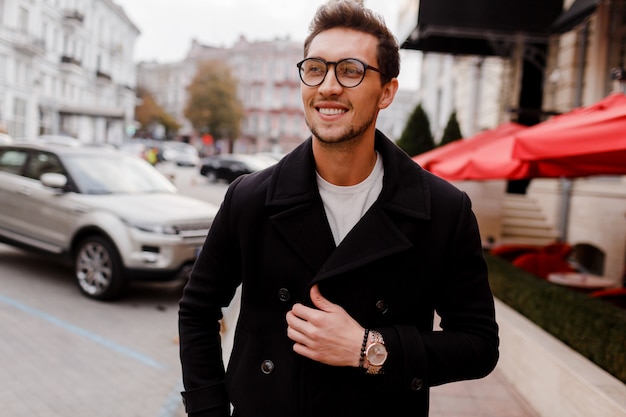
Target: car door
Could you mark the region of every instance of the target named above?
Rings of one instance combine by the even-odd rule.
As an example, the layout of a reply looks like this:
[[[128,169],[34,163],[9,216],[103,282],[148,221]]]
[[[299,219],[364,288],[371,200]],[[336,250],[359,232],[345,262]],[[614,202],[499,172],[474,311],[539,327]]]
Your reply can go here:
[[[28,151],[9,147],[2,147],[0,150],[0,235],[10,239],[14,238],[16,234],[21,234],[23,225],[20,218],[21,212],[21,200],[19,197],[19,191],[23,182],[23,178],[22,174],[28,157]]]
[[[40,179],[44,173],[53,173],[66,174],[64,169],[59,159],[54,153],[37,150],[32,152],[25,166],[24,175],[25,181],[19,193],[23,208],[21,212],[22,233],[28,238],[36,241],[41,248],[54,253],[59,253],[68,248],[69,235],[76,214],[73,209],[73,193],[66,193],[61,190],[45,186]]]

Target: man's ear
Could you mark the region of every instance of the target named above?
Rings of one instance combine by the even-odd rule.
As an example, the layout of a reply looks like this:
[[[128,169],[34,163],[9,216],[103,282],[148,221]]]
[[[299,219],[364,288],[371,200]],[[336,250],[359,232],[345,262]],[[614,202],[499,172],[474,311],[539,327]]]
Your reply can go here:
[[[388,107],[392,103],[396,93],[398,89],[398,82],[397,78],[394,78],[388,82],[384,87],[383,85],[383,91],[379,103],[379,109],[384,109]]]

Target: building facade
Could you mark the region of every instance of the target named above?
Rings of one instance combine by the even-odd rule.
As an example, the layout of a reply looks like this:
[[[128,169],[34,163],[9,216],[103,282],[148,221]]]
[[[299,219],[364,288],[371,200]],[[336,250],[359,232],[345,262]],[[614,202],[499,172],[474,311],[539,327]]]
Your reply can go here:
[[[31,141],[44,134],[60,134],[73,136],[87,143],[121,143],[134,119],[136,73],[133,58],[135,42],[140,32],[120,7],[110,0],[0,0],[0,127],[16,139]]]
[[[238,84],[238,96],[244,108],[244,117],[241,136],[234,141],[234,152],[287,152],[294,148],[309,135],[300,98],[300,82],[295,64],[302,59],[302,47],[301,43],[283,39],[249,42],[243,36],[231,47],[215,47],[201,44],[194,39],[187,55],[182,62],[160,64],[155,62],[143,62],[138,65],[138,80],[140,86],[147,89],[153,96],[158,104],[178,121],[182,127],[178,134],[193,138],[198,135],[183,114],[188,100],[187,87],[193,79],[200,63],[210,61],[221,61],[228,64]]]
[[[626,0],[509,1],[469,0],[461,5],[450,0],[426,3],[415,0],[404,0],[407,13],[404,35],[404,47],[424,51],[421,99],[436,132],[451,109],[457,110],[463,135],[468,137],[485,128],[491,128],[511,119],[530,126],[581,106],[588,106],[615,92],[626,92]],[[575,179],[534,178],[525,191],[527,197],[538,202],[549,223],[560,232],[560,238],[572,244],[583,243],[595,246],[605,255],[603,274],[614,280],[616,287],[624,284],[626,273],[626,176],[595,176]],[[482,231],[488,230],[483,220],[502,222],[503,199],[508,189],[504,179],[495,181],[458,181],[457,185],[471,194]],[[449,14],[451,6],[467,8],[466,13]],[[494,232],[493,236],[497,243],[501,236]],[[510,27],[518,27],[519,33],[511,32]],[[536,19],[526,18],[535,15]]]

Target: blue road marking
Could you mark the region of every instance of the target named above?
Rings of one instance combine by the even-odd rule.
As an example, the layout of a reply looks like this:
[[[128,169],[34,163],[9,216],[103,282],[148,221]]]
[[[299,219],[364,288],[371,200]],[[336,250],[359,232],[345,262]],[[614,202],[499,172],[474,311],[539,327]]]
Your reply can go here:
[[[63,329],[75,334],[86,338],[111,350],[140,362],[153,368],[164,370],[167,368],[153,359],[145,355],[116,343],[73,324],[66,322],[46,313],[33,308],[7,297],[0,295],[0,302],[9,305],[26,313],[42,319]]]
[[[163,405],[160,411],[159,417],[173,417],[177,415],[177,410],[182,407],[182,398],[180,393],[183,389],[182,381],[179,381],[175,388],[170,394]]]

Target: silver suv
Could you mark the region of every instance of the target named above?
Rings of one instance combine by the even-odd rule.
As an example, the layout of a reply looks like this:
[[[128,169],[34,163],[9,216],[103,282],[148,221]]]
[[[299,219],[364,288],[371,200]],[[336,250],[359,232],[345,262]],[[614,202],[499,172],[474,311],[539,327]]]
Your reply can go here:
[[[106,148],[101,148],[32,144],[0,145],[0,241],[24,249],[46,253],[73,265],[75,278],[82,293],[93,299],[110,300],[122,295],[130,280],[170,280],[180,278],[192,265],[204,241],[218,208],[209,203],[181,195],[170,181],[146,161],[126,153]]]

